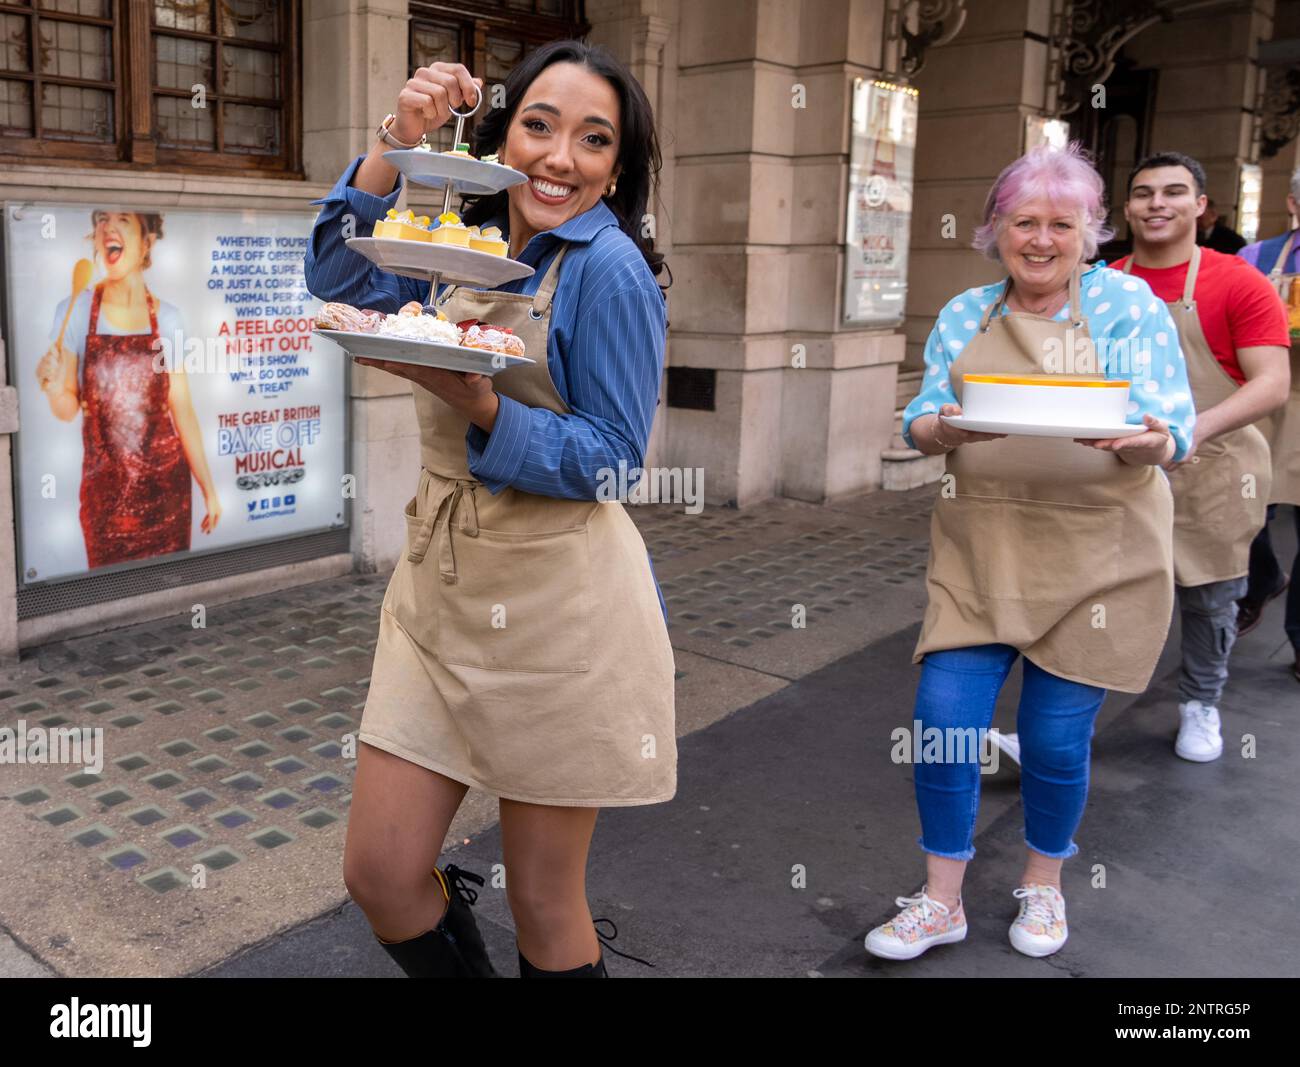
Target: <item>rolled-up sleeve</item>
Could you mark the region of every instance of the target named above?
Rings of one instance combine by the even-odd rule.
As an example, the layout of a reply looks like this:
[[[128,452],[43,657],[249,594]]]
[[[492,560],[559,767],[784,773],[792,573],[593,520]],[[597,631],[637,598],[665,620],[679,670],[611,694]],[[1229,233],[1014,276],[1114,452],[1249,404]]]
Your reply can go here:
[[[1125,422],[1131,425],[1143,425],[1143,416],[1148,413],[1166,423],[1175,442],[1174,462],[1183,460],[1190,448],[1196,416],[1186,365],[1177,330],[1166,304],[1157,298],[1144,280],[1110,271],[1104,276],[1108,284],[1101,303],[1095,306],[1090,319],[1107,378],[1131,382]]]
[[[578,308],[577,325],[565,359],[570,414],[559,414],[540,407],[529,407],[503,396],[491,434],[471,425],[466,441],[470,471],[494,494],[509,486],[536,494],[578,499],[599,499],[624,464],[628,484],[634,484],[633,469],[642,466],[657,402],[664,361],[666,322],[664,300],[651,280],[647,285],[621,290]]]
[[[352,186],[356,171],[365,157],[357,157],[342,174],[328,195],[311,203],[323,207],[314,224],[305,260],[305,277],[308,290],[322,300],[345,302],[356,306],[391,312],[410,300],[425,300],[428,286],[416,279],[404,278],[382,270],[365,257],[345,246],[347,238],[369,236],[374,224],[396,205],[402,189],[400,174],[396,186],[388,196],[380,197]]]
[[[926,414],[937,413],[944,404],[954,404],[959,403],[949,380],[950,355],[945,348],[938,323],[930,334],[924,349],[925,369],[920,390],[906,407],[903,414],[901,435],[909,448],[916,448],[911,432],[911,427],[916,418]]]

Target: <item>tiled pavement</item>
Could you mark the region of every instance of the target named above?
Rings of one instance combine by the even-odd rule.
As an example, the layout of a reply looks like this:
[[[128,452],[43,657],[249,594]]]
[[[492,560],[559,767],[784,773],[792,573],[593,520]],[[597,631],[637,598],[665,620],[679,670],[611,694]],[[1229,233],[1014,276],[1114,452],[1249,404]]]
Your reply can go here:
[[[103,727],[105,763],[98,776],[66,765],[24,764],[0,766],[0,974],[29,973],[43,965],[64,976],[191,974],[345,901],[340,864],[354,755],[351,743],[364,703],[386,575],[355,575],[209,609],[203,627],[186,615],[37,648],[0,675],[0,725]],[[742,511],[708,508],[695,516],[669,504],[634,508],[667,599],[678,664],[678,728],[682,735],[701,728],[878,639],[915,623],[922,608],[930,493],[926,488],[903,494],[870,494],[824,508],[781,500]],[[496,818],[491,798],[470,795],[448,838],[464,845]]]

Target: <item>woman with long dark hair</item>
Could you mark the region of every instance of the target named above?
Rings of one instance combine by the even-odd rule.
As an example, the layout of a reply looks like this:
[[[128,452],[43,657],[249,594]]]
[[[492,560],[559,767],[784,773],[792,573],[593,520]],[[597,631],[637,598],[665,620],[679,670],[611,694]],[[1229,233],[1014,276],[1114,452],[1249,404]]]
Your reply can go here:
[[[606,970],[584,891],[587,854],[599,807],[663,802],[676,792],[673,666],[661,599],[641,537],[619,502],[601,503],[613,472],[641,466],[657,401],[666,334],[665,300],[653,277],[662,264],[643,221],[659,159],[651,106],[634,78],[603,49],[561,40],[530,53],[505,81],[505,106],[489,110],[472,135],[473,148],[527,174],[529,181],[471,202],[464,222],[500,227],[512,257],[535,267],[532,277],[489,290],[442,286],[437,305],[453,323],[472,318],[514,330],[535,363],[484,376],[358,359],[413,382],[422,465],[416,495],[406,507],[407,541],[385,597],[366,708],[344,862],[345,881],[385,949],[409,976],[494,974],[469,909],[477,876],[436,862],[453,816],[470,785],[498,796],[508,899],[516,925],[522,977],[603,977]],[[482,83],[460,64],[434,63],[409,79],[369,154],[351,164],[323,204],[307,259],[308,287],[321,298],[389,310],[426,296],[420,283],[386,273],[346,248],[344,237],[365,232],[397,202],[401,179],[382,153],[415,142],[477,99]]]

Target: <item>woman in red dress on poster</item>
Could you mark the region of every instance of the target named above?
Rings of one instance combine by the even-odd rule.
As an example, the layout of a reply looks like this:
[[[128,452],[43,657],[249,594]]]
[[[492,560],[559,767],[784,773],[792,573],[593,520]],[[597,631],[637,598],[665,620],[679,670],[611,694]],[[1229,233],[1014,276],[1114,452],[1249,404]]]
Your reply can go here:
[[[190,549],[192,474],[201,485],[207,510],[200,529],[211,534],[221,513],[180,358],[159,365],[159,355],[182,334],[178,310],[149,293],[144,277],[155,241],[163,236],[160,214],[99,211],[92,213],[95,260],[107,275],[103,281],[59,305],[55,325],[67,319],[68,344],[57,338],[38,365],[37,375],[55,416],[66,422],[82,413],[83,465],[80,492],[80,519],[90,568],[155,557]]]

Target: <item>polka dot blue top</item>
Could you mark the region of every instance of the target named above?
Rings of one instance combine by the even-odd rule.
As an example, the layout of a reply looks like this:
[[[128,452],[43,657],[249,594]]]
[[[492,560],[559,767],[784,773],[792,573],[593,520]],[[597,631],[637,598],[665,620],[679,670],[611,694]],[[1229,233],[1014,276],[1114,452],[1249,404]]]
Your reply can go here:
[[[1184,459],[1190,445],[1195,413],[1184,359],[1176,329],[1165,303],[1155,296],[1146,282],[1098,263],[1081,275],[1081,304],[1102,372],[1107,378],[1131,380],[1127,423],[1140,425],[1146,412],[1166,422],[1176,443],[1175,460]],[[959,403],[949,380],[949,367],[977,332],[984,312],[1000,296],[1004,281],[966,290],[943,307],[924,349],[926,368],[921,391],[908,405],[903,416],[903,438],[912,447],[911,422],[920,415],[938,412],[943,403]],[[1068,302],[1053,318],[1064,323],[1070,318]]]

